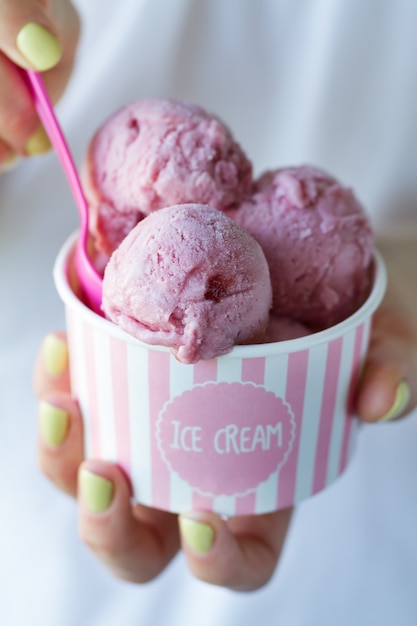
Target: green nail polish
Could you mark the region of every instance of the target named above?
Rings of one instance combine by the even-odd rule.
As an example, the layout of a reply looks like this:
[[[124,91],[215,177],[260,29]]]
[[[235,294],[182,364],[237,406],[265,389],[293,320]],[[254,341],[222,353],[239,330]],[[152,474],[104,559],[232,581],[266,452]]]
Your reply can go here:
[[[48,335],[45,339],[42,346],[42,356],[45,369],[48,374],[53,377],[59,376],[64,372],[68,365],[68,353],[66,343],[54,335]]]
[[[60,42],[49,31],[39,24],[31,22],[24,25],[19,32],[16,39],[16,44],[19,51],[33,67],[36,71],[45,71],[55,66],[61,58],[62,52],[62,48]]]
[[[212,547],[214,540],[214,530],[210,525],[188,518],[180,517],[179,521],[181,533],[189,547],[196,552],[202,554],[207,553]]]
[[[113,494],[113,484],[108,480],[85,469],[82,469],[80,473],[80,486],[83,498],[88,508],[92,511],[98,513],[105,511],[110,505]]]
[[[46,402],[42,401],[39,406],[39,420],[41,437],[46,444],[52,447],[58,447],[64,440],[66,436],[68,428],[68,416],[67,412]]]
[[[407,406],[409,402],[410,398],[410,389],[408,385],[405,381],[401,381],[397,387],[395,396],[393,404],[391,408],[384,416],[379,419],[380,422],[384,422],[393,420],[401,414]]]

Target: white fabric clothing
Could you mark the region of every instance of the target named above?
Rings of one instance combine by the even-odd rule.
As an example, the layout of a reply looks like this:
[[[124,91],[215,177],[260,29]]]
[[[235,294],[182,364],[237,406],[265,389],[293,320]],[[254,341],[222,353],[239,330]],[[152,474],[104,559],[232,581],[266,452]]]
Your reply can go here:
[[[77,212],[54,153],[24,162],[0,178],[0,286],[2,292],[0,338],[0,626],[208,626],[336,626],[414,626],[417,622],[417,544],[415,530],[417,523],[417,414],[399,423],[362,428],[356,454],[344,476],[331,487],[297,507],[283,555],[272,581],[258,592],[239,594],[198,582],[190,575],[180,554],[158,579],[142,587],[116,580],[83,546],[77,534],[77,512],[74,502],[54,489],[40,473],[36,464],[36,401],[31,390],[31,371],[43,334],[64,327],[64,313],[51,278],[52,263],[63,241],[77,226]],[[223,0],[77,0],[84,26],[77,66],[58,111],[78,163],[95,128],[118,107],[137,98],[155,95],[186,98],[219,115],[230,127],[259,172],[269,168],[308,162],[323,167],[354,188],[371,215],[376,231],[417,229],[417,3],[412,0]]]

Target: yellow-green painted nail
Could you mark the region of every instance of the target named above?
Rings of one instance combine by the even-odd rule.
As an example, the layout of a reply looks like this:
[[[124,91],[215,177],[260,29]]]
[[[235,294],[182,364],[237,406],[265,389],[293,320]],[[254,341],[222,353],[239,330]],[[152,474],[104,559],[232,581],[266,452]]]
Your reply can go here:
[[[61,58],[62,52],[62,47],[58,39],[45,28],[39,24],[33,22],[29,22],[22,27],[17,36],[16,43],[18,50],[33,67],[36,71],[45,71],[55,66]]]
[[[379,421],[382,422],[393,420],[401,414],[407,406],[409,402],[410,398],[410,390],[409,386],[406,381],[401,381],[397,387],[395,396],[393,404],[391,408]]]
[[[42,126],[39,126],[32,136],[28,139],[25,145],[25,151],[27,155],[32,156],[43,154],[49,151],[52,148],[49,138],[46,133],[46,132]]]
[[[207,553],[212,547],[214,540],[214,530],[210,525],[188,518],[180,516],[179,522],[181,533],[189,547],[196,552],[202,554]]]
[[[82,495],[87,506],[91,511],[99,513],[105,511],[110,505],[113,494],[113,486],[112,482],[98,475],[93,473],[86,469],[82,469],[80,473],[80,486]]]
[[[58,376],[62,374],[68,366],[68,352],[66,343],[54,335],[48,335],[43,342],[42,353],[43,362],[47,373],[51,376]]]
[[[68,429],[68,415],[66,411],[50,404],[48,402],[42,401],[39,406],[39,420],[41,437],[46,444],[52,447],[58,447],[65,439]]]

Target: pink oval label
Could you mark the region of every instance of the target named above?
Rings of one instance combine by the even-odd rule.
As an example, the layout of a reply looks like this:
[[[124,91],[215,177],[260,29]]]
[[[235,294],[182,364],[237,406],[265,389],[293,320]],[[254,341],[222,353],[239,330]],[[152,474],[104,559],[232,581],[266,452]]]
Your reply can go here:
[[[175,472],[192,487],[206,495],[242,495],[255,489],[286,462],[292,448],[295,434],[295,420],[290,405],[273,393],[251,383],[220,383],[198,385],[174,398],[163,407],[157,422],[157,435],[159,451],[170,470]]]

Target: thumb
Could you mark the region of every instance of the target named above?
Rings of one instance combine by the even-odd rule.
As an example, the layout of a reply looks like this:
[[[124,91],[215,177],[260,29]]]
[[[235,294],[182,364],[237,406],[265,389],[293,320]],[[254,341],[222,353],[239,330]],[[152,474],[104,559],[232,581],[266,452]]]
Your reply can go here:
[[[19,66],[38,71],[45,71],[55,66],[61,59],[63,47],[57,28],[41,3],[34,0],[0,0],[0,48],[4,54]]]
[[[384,305],[375,315],[371,337],[369,351],[357,398],[356,406],[359,417],[365,422],[388,421],[406,415],[417,405],[417,332],[411,319],[394,308]]]

